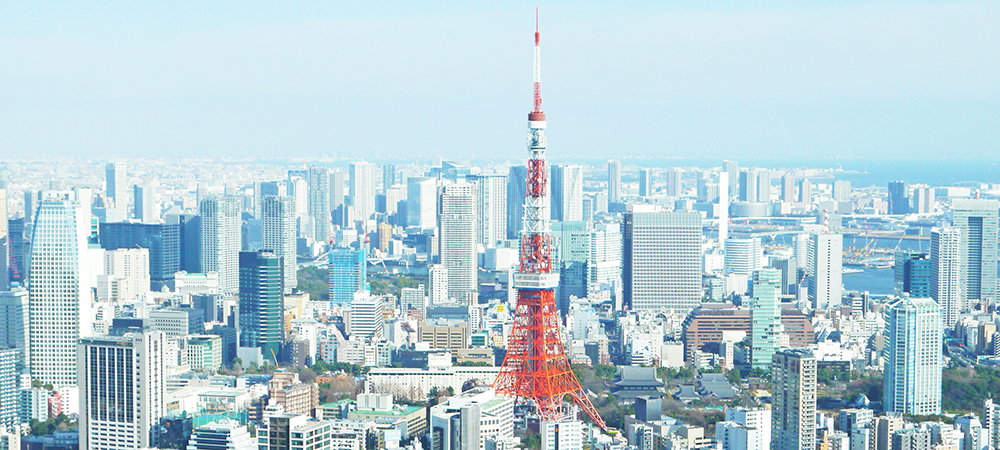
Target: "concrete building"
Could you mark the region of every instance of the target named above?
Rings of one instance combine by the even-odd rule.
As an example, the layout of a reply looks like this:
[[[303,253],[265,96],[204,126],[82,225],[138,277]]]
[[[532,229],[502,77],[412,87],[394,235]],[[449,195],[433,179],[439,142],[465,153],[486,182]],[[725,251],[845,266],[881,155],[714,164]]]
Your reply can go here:
[[[507,239],[519,239],[523,226],[524,200],[525,202],[527,183],[527,166],[513,166],[509,169],[507,189]]]
[[[352,301],[350,305],[349,334],[359,340],[370,339],[374,341],[385,337],[384,326],[384,304],[381,297],[368,295],[367,293],[359,293]]]
[[[496,247],[498,242],[507,239],[507,175],[481,175],[467,178],[475,184],[477,197],[477,242],[487,247]]]
[[[429,360],[427,368],[373,368],[369,371],[366,386],[369,393],[391,394],[395,397],[415,401],[425,401],[433,388],[440,390],[451,388],[453,392],[461,392],[463,384],[472,380],[476,380],[480,386],[492,386],[501,367],[471,366],[451,366],[451,355],[446,353],[446,360]]]
[[[498,397],[492,389],[486,390],[480,389],[467,392],[450,398],[444,403],[431,407],[430,418],[430,432],[431,448],[446,450],[487,449],[487,440],[492,441],[502,446],[511,445],[513,440],[514,402],[512,398]]]
[[[843,236],[839,234],[815,233],[810,235],[808,251],[807,280],[810,301],[814,310],[823,310],[840,305],[842,294],[842,278]]]
[[[807,350],[783,350],[774,354],[771,371],[772,387],[772,450],[811,450],[816,448],[816,406],[817,384],[816,359]]]
[[[726,421],[717,423],[715,439],[717,443],[721,444],[723,450],[769,450],[771,442],[771,410],[747,408],[725,408]]]
[[[250,434],[246,425],[240,425],[238,421],[227,419],[223,419],[217,422],[210,422],[194,429],[188,444],[188,450],[257,450],[257,442]]]
[[[462,299],[471,292],[478,290],[478,255],[476,245],[476,189],[474,185],[467,183],[444,185],[441,192],[439,224],[440,234],[440,263],[448,269],[448,298]]]
[[[349,194],[348,194],[350,206],[354,208],[355,214],[354,220],[367,220],[373,216],[375,212],[375,193],[376,189],[375,170],[375,166],[373,163],[361,161],[351,163],[349,170],[350,185]]]
[[[608,198],[609,202],[618,202],[621,198],[621,165],[620,161],[612,160],[608,162]]]
[[[723,274],[729,274],[733,273],[741,275],[751,276],[753,272],[764,267],[764,256],[760,238],[751,237],[753,238],[730,238],[725,241],[725,256]]]
[[[563,421],[544,421],[539,424],[539,432],[541,436],[541,450],[583,450],[584,437],[586,432],[586,428],[583,423],[577,420],[567,420]]]
[[[201,269],[203,273],[212,272],[218,272],[220,292],[226,295],[235,295],[239,288],[239,254],[242,242],[241,233],[241,224],[242,198],[234,195],[222,195],[202,200],[200,204],[201,244]]]
[[[211,335],[189,335],[184,337],[184,349],[186,356],[186,361],[192,370],[199,370],[208,371],[213,373],[223,366],[223,344],[221,336]]]
[[[653,174],[651,169],[647,168],[639,168],[639,196],[642,197],[652,196],[654,191],[653,180]]]
[[[262,198],[262,218],[263,226],[262,241],[263,249],[271,251],[283,259],[283,290],[286,295],[293,292],[297,286],[297,247],[294,198],[290,196],[275,196],[269,195]]]
[[[961,231],[962,243],[962,252],[965,256],[961,271],[966,300],[974,304],[982,303],[987,306],[993,303],[996,297],[997,282],[998,238],[998,212],[1000,205],[996,199],[956,199],[953,203],[954,226]]]
[[[105,196],[113,200],[113,217],[109,218],[108,222],[119,222],[125,220],[128,216],[128,212],[129,208],[127,192],[128,188],[127,184],[128,180],[126,163],[122,161],[117,161],[106,164],[106,183]]]
[[[450,299],[448,290],[449,284],[448,278],[449,269],[442,265],[432,265],[429,270],[429,274],[428,295],[431,305],[446,303]]]
[[[583,167],[578,165],[557,165],[551,169],[551,220],[556,221],[580,221],[585,220],[583,216]]]
[[[0,429],[14,426],[21,423],[19,411],[20,383],[20,376],[23,371],[21,350],[0,347]]]
[[[886,411],[909,415],[935,415],[941,413],[942,342],[941,309],[933,299],[904,297],[888,305],[885,317],[884,373],[883,377],[884,391],[883,407]]]
[[[200,219],[189,219],[181,224],[183,218],[173,214],[169,218],[172,223],[151,224],[126,222],[99,224],[99,239],[101,248],[106,250],[143,248],[149,251],[148,276],[151,282],[147,289],[159,292],[163,287],[174,288],[174,274],[183,269],[182,261],[186,259],[200,266]]]
[[[331,447],[333,435],[333,426],[331,422],[313,420],[306,415],[283,413],[273,413],[265,416],[262,425],[257,430],[257,449],[262,450],[304,450],[327,449]]]
[[[682,324],[682,338],[684,342],[685,361],[692,362],[696,352],[709,352],[724,341],[726,332],[737,332],[749,337],[752,333],[752,311],[746,308],[736,308],[732,304],[718,303],[705,303],[688,314]],[[791,306],[781,308],[781,325],[789,340],[790,348],[803,348],[816,343],[814,330],[809,317]]]
[[[319,386],[314,383],[301,383],[297,373],[281,370],[275,372],[268,384],[269,405],[281,405],[283,412],[290,414],[299,414],[311,416],[314,410],[319,404]]]
[[[142,223],[156,224],[160,219],[160,207],[155,198],[155,187],[151,186],[133,185],[134,211],[134,218]]]
[[[851,202],[851,182],[847,180],[834,180],[832,187],[833,200],[837,202]]]
[[[97,297],[98,301],[115,303],[129,301],[144,301],[146,293],[150,291],[150,265],[149,250],[142,248],[108,250],[104,251],[103,274],[97,276]]]
[[[29,314],[29,291],[20,287],[15,287],[8,291],[0,292],[0,349],[13,349],[19,351],[17,370],[24,371],[29,367],[28,363],[30,335]]]
[[[417,177],[408,179],[407,190],[407,226],[416,226],[423,229],[433,228],[436,226],[437,214],[437,179],[429,177]]]
[[[955,227],[933,228],[931,234],[931,253],[930,297],[940,304],[943,326],[948,329],[953,328],[957,322],[959,315],[965,306],[965,286],[962,282],[962,269],[966,255],[963,250],[961,230]]]
[[[308,186],[307,195],[307,204],[308,224],[305,228],[305,236],[318,242],[328,242],[331,232],[332,216],[330,194],[330,174],[328,168],[312,166],[308,170],[305,177]]]
[[[632,309],[640,311],[657,311],[664,310],[684,314],[701,304],[702,290],[701,283],[702,269],[701,252],[702,230],[701,216],[697,213],[633,212],[626,213],[622,226],[623,244],[623,272],[624,303]]]

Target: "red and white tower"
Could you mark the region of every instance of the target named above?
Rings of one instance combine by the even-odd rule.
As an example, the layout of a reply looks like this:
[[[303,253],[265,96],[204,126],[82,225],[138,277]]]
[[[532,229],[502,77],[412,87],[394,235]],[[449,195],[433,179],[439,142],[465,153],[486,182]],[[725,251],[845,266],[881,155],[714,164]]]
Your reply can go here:
[[[549,229],[549,212],[546,204],[545,115],[541,107],[540,80],[540,50],[536,11],[536,23],[533,86],[534,102],[532,111],[528,115],[528,149],[529,155],[526,196],[524,206],[524,219],[520,250],[520,270],[514,277],[514,285],[518,292],[511,335],[503,365],[494,385],[498,393],[534,403],[540,416],[545,420],[564,418],[563,403],[567,395],[602,428],[606,426],[580,385],[571,368],[562,343],[554,292],[559,283],[559,274],[552,268]]]

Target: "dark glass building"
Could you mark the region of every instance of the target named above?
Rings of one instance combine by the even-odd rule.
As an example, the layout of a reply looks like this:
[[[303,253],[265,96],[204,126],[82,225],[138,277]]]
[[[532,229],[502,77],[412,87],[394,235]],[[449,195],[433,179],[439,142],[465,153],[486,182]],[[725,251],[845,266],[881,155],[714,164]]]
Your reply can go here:
[[[240,347],[258,347],[265,357],[280,354],[284,336],[283,319],[283,259],[270,251],[263,250],[254,252],[239,252],[239,335]]]
[[[159,291],[165,286],[173,288],[174,275],[180,268],[181,247],[180,242],[180,227],[176,224],[151,224],[119,222],[115,223],[100,223],[99,228],[100,244],[102,248],[107,250],[137,248],[146,248],[149,252],[151,290]]]

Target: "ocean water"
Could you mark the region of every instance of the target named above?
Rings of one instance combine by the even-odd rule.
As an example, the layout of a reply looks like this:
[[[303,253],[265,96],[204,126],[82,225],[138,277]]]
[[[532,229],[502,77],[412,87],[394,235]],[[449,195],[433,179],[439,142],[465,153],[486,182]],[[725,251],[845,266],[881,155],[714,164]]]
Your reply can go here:
[[[886,269],[863,269],[862,272],[850,274],[846,273],[841,276],[845,290],[853,290],[861,292],[867,291],[872,295],[892,295],[894,292],[894,269],[888,268]]]

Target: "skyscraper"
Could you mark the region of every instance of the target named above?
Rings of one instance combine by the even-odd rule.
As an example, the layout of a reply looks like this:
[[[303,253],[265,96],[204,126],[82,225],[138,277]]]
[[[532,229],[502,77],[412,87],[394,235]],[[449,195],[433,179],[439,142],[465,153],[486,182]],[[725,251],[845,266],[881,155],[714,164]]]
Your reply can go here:
[[[793,202],[797,201],[795,193],[796,186],[795,185],[795,177],[791,173],[787,173],[781,177],[781,201],[786,202]]]
[[[933,297],[931,287],[932,261],[928,253],[921,253],[898,251],[895,254],[894,279],[894,292],[897,297],[907,293],[912,297],[924,298]]]
[[[375,212],[375,166],[373,163],[361,161],[351,163],[350,168],[350,190],[349,194],[350,200],[350,205],[355,209],[355,220],[368,220]]]
[[[756,168],[749,168],[742,171],[739,178],[740,188],[740,200],[746,202],[757,202],[770,203],[770,171],[766,169]]]
[[[883,407],[885,411],[909,415],[932,415],[941,414],[942,379],[942,332],[941,309],[933,299],[904,296],[887,306],[885,317],[884,373],[883,377],[884,391]]]
[[[611,290],[616,301],[621,302],[622,276],[622,236],[620,227],[615,224],[597,224],[590,232],[588,255],[586,267],[588,272],[588,296],[598,291]]]
[[[612,160],[608,162],[608,196],[609,202],[618,202],[621,198],[621,165],[620,161]]]
[[[736,161],[725,160],[723,161],[722,170],[728,177],[728,195],[732,198],[740,198],[739,185],[740,168]],[[727,192],[721,192],[720,188],[720,195],[725,195]]]
[[[583,167],[576,165],[560,165],[552,168],[551,175],[551,218],[555,221],[583,221]]]
[[[429,177],[416,177],[408,179],[407,194],[407,213],[408,217],[407,226],[415,226],[425,229],[436,227],[437,213],[437,179]]]
[[[182,247],[180,235],[183,226],[191,226],[187,224],[169,223],[153,224],[119,222],[121,223],[100,223],[99,228],[99,239],[101,247],[106,250],[143,248],[149,250],[149,269],[150,285],[148,289],[159,291],[165,286],[172,287],[175,273],[180,270],[186,270],[181,264],[182,255],[190,258],[192,253],[195,258],[199,257],[199,245],[187,245]]]
[[[944,327],[950,329],[957,323],[959,315],[964,307],[965,301],[965,287],[962,282],[962,268],[966,256],[962,249],[962,235],[961,230],[955,227],[933,228],[931,234],[931,265],[930,286],[931,296],[940,307]]]
[[[366,283],[366,253],[364,249],[358,250],[350,248],[339,247],[329,250],[329,284],[331,304],[347,305],[351,303],[356,292],[365,289]]]
[[[476,245],[476,190],[474,185],[466,183],[444,185],[440,198],[440,252],[441,264],[447,268],[449,285],[448,294],[450,298],[461,299],[478,288],[478,255]]]
[[[58,386],[77,386],[76,347],[78,338],[92,335],[93,317],[91,310],[91,266],[87,258],[88,238],[90,234],[90,215],[91,196],[88,188],[74,191],[50,191],[44,192],[34,220],[34,231],[30,253],[29,316],[29,356],[31,379]]]
[[[909,187],[904,181],[893,181],[888,184],[888,192],[889,214],[896,215],[909,214]]]
[[[851,188],[851,182],[847,180],[835,180],[833,183],[833,197],[834,201],[841,202],[850,202]]]
[[[751,315],[752,319],[751,338],[751,363],[753,368],[767,369],[772,362],[772,358],[778,347],[778,339],[782,331],[780,318],[781,271],[774,269],[761,269],[753,271]]]
[[[795,349],[778,351],[773,356],[771,370],[772,400],[772,450],[813,450],[816,445],[816,423],[817,363],[815,357],[807,351]]]
[[[448,301],[448,269],[441,265],[433,265],[429,267],[428,278],[428,296],[431,305],[440,304],[444,303]]]
[[[203,272],[218,272],[219,288],[222,293],[228,295],[235,294],[239,288],[239,252],[241,248],[241,198],[234,195],[222,195],[207,198],[200,203],[201,227],[201,268]]]
[[[81,339],[74,354],[78,362],[74,368],[80,375],[79,398],[79,443],[81,449],[109,450],[158,447],[159,421],[165,411],[165,361],[164,357],[165,337],[161,331],[146,331],[141,333],[127,333],[121,336],[104,336]]]
[[[519,239],[521,231],[523,227],[523,217],[524,207],[523,203],[526,193],[528,171],[526,166],[512,166],[509,171],[507,189],[507,239]]]
[[[284,294],[291,293],[297,286],[297,253],[295,223],[295,209],[293,197],[287,196],[277,196],[269,195],[262,198],[263,239],[262,237],[263,249],[272,251],[284,261],[283,271],[284,287]]]
[[[381,297],[368,295],[367,293],[358,293],[352,300],[350,304],[350,316],[349,320],[350,330],[350,335],[361,340],[370,339],[374,341],[384,337],[384,330],[383,301]]]
[[[17,368],[22,374],[28,366],[29,348],[30,337],[29,332],[29,292],[25,289],[18,286],[8,291],[0,291],[0,349],[13,349],[19,351]]]
[[[339,170],[336,170],[329,173],[330,179],[330,197],[331,211],[334,211],[343,206],[345,202],[345,173]]]
[[[670,310],[684,315],[701,303],[701,252],[702,226],[700,213],[690,212],[647,212],[633,211],[626,214],[622,225],[623,247],[623,273],[624,303],[634,310]]]
[[[282,291],[282,258],[270,251],[263,250],[254,252],[239,252],[239,331],[240,347],[258,348],[263,356],[267,357],[280,353],[284,337],[284,299]]]
[[[913,189],[913,197],[912,206],[915,213],[922,214],[930,214],[935,212],[935,193],[933,188],[927,187],[921,187]]]
[[[639,196],[644,197],[653,195],[654,190],[653,185],[652,175],[652,170],[648,168],[640,168],[639,171]]]
[[[680,197],[682,194],[683,185],[682,180],[682,176],[683,172],[677,168],[672,168],[667,171],[667,176],[666,195],[670,197]]]
[[[126,163],[119,161],[106,164],[106,183],[105,196],[114,200],[114,210],[116,211],[113,218],[109,217],[107,221],[112,222],[121,221],[128,217],[127,178]]]
[[[309,168],[308,175],[308,205],[307,209],[311,229],[307,236],[318,242],[326,242],[330,237],[332,218],[330,193],[330,174],[327,168],[314,166]]]
[[[808,179],[803,179],[799,184],[799,202],[809,205],[813,204],[812,195],[812,189],[811,184]]]
[[[751,237],[749,238],[730,238],[725,241],[724,270],[725,274],[735,273],[740,275],[751,276],[755,270],[762,268],[764,265],[764,256],[760,238]]]
[[[134,202],[134,215],[137,220],[143,223],[149,223],[154,224],[158,222],[160,218],[160,209],[155,199],[155,189],[151,186],[134,185],[133,190]]]
[[[20,423],[19,416],[20,376],[22,372],[22,354],[20,350],[13,348],[5,348],[0,345],[0,430],[4,427],[11,428]],[[0,439],[0,449],[4,449],[4,443]],[[11,449],[14,447],[6,447]]]
[[[962,250],[965,255],[961,272],[965,289],[965,298],[971,303],[981,303],[988,306],[996,299],[998,249],[998,211],[1000,205],[996,199],[957,199],[953,202],[954,226],[960,229],[962,234]]]
[[[809,296],[813,309],[824,310],[830,307],[836,307],[841,304],[842,288],[842,277],[843,237],[839,234],[815,233],[810,235],[808,251],[807,278]]]
[[[507,239],[507,175],[482,175],[480,176],[467,177],[467,179],[475,183],[477,195],[477,242],[487,247],[496,247],[498,242]]]

